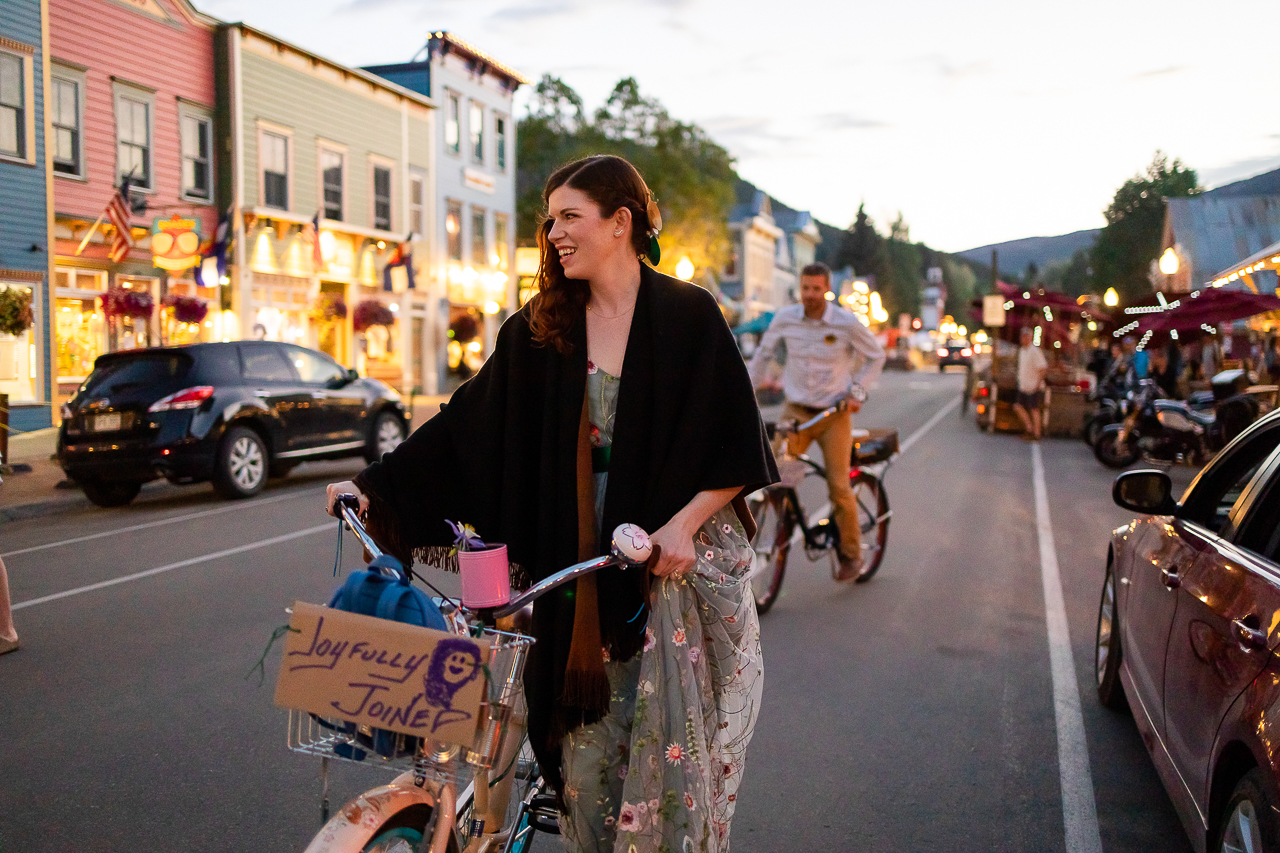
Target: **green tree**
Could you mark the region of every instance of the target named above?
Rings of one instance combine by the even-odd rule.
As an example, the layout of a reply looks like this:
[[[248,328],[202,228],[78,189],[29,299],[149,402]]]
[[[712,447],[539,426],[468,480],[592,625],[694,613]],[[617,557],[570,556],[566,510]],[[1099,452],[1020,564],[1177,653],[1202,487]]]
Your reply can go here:
[[[853,267],[856,276],[875,274],[884,252],[884,239],[878,232],[865,211],[865,202],[860,204],[854,223],[845,231],[835,255],[833,266],[838,269],[848,266]]]
[[[1151,283],[1148,277],[1151,262],[1157,258],[1162,240],[1166,198],[1186,197],[1199,193],[1197,174],[1176,158],[1171,162],[1163,152],[1158,151],[1144,173],[1125,181],[1104,213],[1107,222],[1093,248],[1090,259],[1096,286],[1100,289],[1114,287],[1125,298],[1132,298],[1151,291]]]
[[[884,250],[876,272],[876,285],[884,305],[892,320],[900,313],[919,315],[921,300],[921,291],[924,285],[924,265],[921,247],[910,242],[909,227],[900,212],[892,226],[889,237],[884,244]]]
[[[958,324],[973,325],[970,319],[972,308],[972,301],[977,293],[977,277],[970,265],[942,255],[939,260],[947,290],[945,312],[955,317]]]
[[[1054,261],[1044,270],[1043,281],[1051,288],[1075,297],[1094,292],[1094,287],[1089,249],[1078,249],[1068,261]]]
[[[532,240],[543,212],[541,192],[547,178],[559,166],[579,157],[607,153],[625,157],[641,171],[658,201],[663,218],[661,271],[672,273],[681,256],[688,256],[697,268],[721,269],[729,257],[730,245],[727,217],[734,200],[735,173],[731,156],[698,126],[673,119],[658,100],[643,95],[634,77],[621,80],[589,123],[585,119],[580,97],[564,82],[547,75],[539,84],[528,115],[519,121],[517,218],[520,240]]]

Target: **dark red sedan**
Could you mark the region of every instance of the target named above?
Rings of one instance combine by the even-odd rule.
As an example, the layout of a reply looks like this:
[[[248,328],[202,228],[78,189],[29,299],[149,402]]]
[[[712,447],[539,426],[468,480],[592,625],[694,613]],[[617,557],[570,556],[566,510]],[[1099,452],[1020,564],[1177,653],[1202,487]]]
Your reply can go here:
[[[1196,851],[1280,851],[1280,624],[1280,414],[1279,410],[1257,421],[1209,463],[1177,503],[1168,475],[1157,471],[1130,471],[1117,477],[1112,494],[1118,506],[1145,514],[1112,534],[1099,612],[1096,648],[1097,691],[1102,704],[1113,709],[1128,706]]]

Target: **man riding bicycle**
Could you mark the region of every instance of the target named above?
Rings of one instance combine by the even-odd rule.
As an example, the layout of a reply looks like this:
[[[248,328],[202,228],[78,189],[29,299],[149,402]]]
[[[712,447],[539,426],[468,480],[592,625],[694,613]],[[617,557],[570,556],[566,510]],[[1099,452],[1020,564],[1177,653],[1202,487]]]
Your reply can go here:
[[[878,378],[887,356],[875,336],[854,313],[838,306],[830,296],[830,268],[819,262],[802,268],[800,279],[800,303],[778,309],[750,362],[749,373],[754,387],[762,386],[767,367],[781,344],[786,349],[783,384],[786,403],[780,420],[805,421],[832,405],[843,404],[840,412],[787,439],[790,453],[801,454],[815,439],[822,450],[835,522],[840,534],[838,581],[855,580],[863,570],[860,529],[856,502],[850,483],[850,462],[853,444],[851,413],[859,411],[868,387]]]

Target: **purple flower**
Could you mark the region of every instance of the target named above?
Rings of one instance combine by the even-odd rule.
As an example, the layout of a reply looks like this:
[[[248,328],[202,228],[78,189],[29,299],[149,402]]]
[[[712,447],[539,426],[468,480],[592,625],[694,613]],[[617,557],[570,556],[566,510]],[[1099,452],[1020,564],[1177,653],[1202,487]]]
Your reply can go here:
[[[478,536],[475,530],[471,525],[461,522],[446,521],[455,536],[455,545],[459,551],[477,550],[484,547],[484,543]]]

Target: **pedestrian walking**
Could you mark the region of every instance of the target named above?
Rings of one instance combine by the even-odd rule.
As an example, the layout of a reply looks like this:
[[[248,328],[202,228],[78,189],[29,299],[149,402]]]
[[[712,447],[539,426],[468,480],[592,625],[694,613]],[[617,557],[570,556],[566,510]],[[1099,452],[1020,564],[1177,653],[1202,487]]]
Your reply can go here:
[[[438,415],[351,482],[329,485],[329,505],[340,491],[356,493],[374,537],[401,560],[447,561],[453,538],[445,519],[471,523],[483,539],[507,543],[515,581],[527,583],[607,550],[609,534],[624,521],[653,531],[655,563],[649,572],[603,569],[536,601],[525,681],[530,743],[561,810],[561,833],[572,851],[727,850],[730,820],[763,685],[757,621],[750,585],[752,527],[744,496],[778,479],[745,365],[717,305],[707,291],[655,272],[662,218],[645,181],[631,164],[616,156],[596,156],[564,165],[549,177],[543,195],[547,217],[537,232],[541,258],[537,294],[502,326],[491,357]]]
[[[1017,366],[1017,395],[1013,409],[1024,425],[1024,438],[1038,442],[1041,438],[1041,411],[1043,399],[1043,391],[1048,370],[1048,363],[1040,348],[1033,343],[1034,339],[1033,330],[1025,325],[1021,330],[1020,337],[1021,345],[1018,353]]]
[[[753,385],[760,386],[779,346],[785,346],[787,357],[782,377],[786,403],[780,419],[798,422],[807,421],[825,409],[841,402],[845,409],[802,432],[789,436],[789,451],[797,456],[816,440],[822,450],[829,494],[840,539],[838,581],[855,580],[863,571],[860,525],[857,504],[850,482],[850,466],[853,442],[851,418],[866,398],[866,389],[877,379],[887,358],[885,352],[871,330],[850,311],[829,300],[831,271],[825,264],[817,263],[802,268],[800,279],[800,303],[782,307],[775,314],[748,368]]]
[[[12,620],[11,601],[6,568],[4,562],[0,558],[0,655],[16,651],[20,648],[19,638]]]

